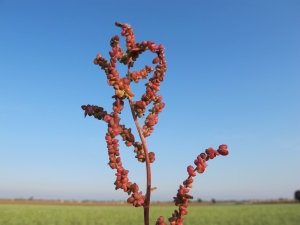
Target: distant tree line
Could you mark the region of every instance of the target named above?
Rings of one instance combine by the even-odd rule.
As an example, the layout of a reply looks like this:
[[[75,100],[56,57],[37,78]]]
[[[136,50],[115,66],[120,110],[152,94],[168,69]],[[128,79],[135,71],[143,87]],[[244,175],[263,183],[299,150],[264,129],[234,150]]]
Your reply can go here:
[[[298,200],[300,203],[300,190],[297,190],[295,193],[295,200]]]

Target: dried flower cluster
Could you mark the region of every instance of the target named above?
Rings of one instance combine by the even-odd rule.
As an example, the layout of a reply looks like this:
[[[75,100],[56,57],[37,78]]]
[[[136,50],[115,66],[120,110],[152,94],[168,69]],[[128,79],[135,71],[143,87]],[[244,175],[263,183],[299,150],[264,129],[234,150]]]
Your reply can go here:
[[[110,60],[106,60],[99,53],[94,60],[94,65],[99,65],[106,75],[108,85],[113,86],[114,90],[112,112],[109,113],[102,108],[94,105],[83,105],[84,115],[92,116],[107,123],[107,131],[105,138],[107,145],[109,160],[108,164],[111,168],[116,170],[116,174],[115,189],[121,189],[131,195],[126,201],[136,207],[144,206],[144,224],[149,225],[150,192],[157,188],[151,188],[151,172],[150,163],[155,162],[155,153],[148,150],[145,138],[151,135],[155,126],[158,122],[158,117],[165,105],[162,101],[162,96],[156,94],[160,89],[160,84],[164,79],[167,66],[166,63],[163,45],[157,45],[151,41],[136,42],[133,29],[127,24],[123,24],[116,22],[115,26],[122,28],[121,35],[126,37],[126,49],[125,53],[119,44],[120,39],[117,35],[112,37],[110,41],[111,51],[109,51]],[[175,210],[174,214],[169,220],[170,224],[182,224],[183,219],[182,216],[187,214],[188,199],[193,197],[187,194],[192,186],[193,181],[192,177],[196,175],[195,170],[199,173],[203,173],[206,167],[206,161],[213,158],[217,155],[228,155],[227,145],[221,145],[217,151],[211,148],[206,150],[206,153],[201,153],[195,161],[196,168],[189,166],[187,170],[189,175],[188,179],[181,185],[176,197],[174,199],[175,204],[179,207],[179,211]],[[146,196],[139,189],[138,184],[130,182],[128,177],[129,171],[123,167],[120,154],[118,136],[119,134],[127,147],[132,146],[135,153],[135,157],[140,162],[146,162],[147,182]],[[124,108],[124,99],[128,100],[134,121],[141,140],[141,142],[136,141],[131,128],[126,128],[125,125],[121,124],[119,115]],[[143,69],[135,71],[130,71],[138,57],[147,50],[155,54],[152,63],[157,64],[154,68],[150,66],[146,65]],[[138,101],[131,101],[134,94],[130,87],[131,81],[138,83],[141,79],[145,79],[153,72],[146,85],[145,92]],[[127,75],[121,78],[116,68],[117,61],[127,66],[128,70]],[[149,113],[145,119],[143,127],[139,125],[138,119],[145,115],[146,109],[152,102],[153,106],[149,109]],[[165,225],[164,219],[162,216],[157,219],[156,224]]]
[[[188,205],[188,201],[189,199],[193,199],[193,196],[189,195],[190,188],[192,188],[192,184],[195,180],[192,178],[196,176],[196,172],[201,173],[205,172],[204,171],[207,166],[206,161],[207,161],[214,158],[219,155],[223,155],[224,156],[228,155],[227,144],[223,144],[219,146],[218,150],[215,150],[211,147],[207,149],[206,149],[205,153],[202,153],[194,160],[194,164],[197,166],[195,168],[191,165],[187,167],[188,177],[178,189],[176,197],[174,197],[174,202],[176,206],[179,206],[179,210],[175,210],[171,218],[168,219],[171,225],[182,225],[184,219],[181,217],[188,214],[187,209]],[[166,224],[163,219],[164,218],[161,218],[157,220],[157,225],[162,225]]]

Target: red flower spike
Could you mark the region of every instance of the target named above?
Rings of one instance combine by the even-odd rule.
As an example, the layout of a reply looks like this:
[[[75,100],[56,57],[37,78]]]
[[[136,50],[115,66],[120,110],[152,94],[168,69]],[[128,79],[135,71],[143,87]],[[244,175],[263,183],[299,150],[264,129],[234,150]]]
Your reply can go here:
[[[124,171],[125,169],[123,167],[119,167],[118,169],[117,167],[117,172],[120,173]]]
[[[185,210],[181,210],[180,213],[182,216],[187,215],[189,213]]]
[[[126,177],[122,179],[121,178],[121,183],[124,184],[126,184],[128,182],[128,178]]]
[[[164,97],[160,96],[157,96],[155,100],[156,103],[158,103],[162,102],[162,98]]]
[[[227,149],[228,146],[225,144],[221,144],[223,145],[220,145],[218,150],[217,151],[218,153],[224,156],[228,155],[229,153],[229,151]]]
[[[187,179],[183,182],[183,185],[187,188],[192,188],[192,184],[194,181],[192,177],[191,177]]]
[[[110,121],[112,117],[109,115],[105,115],[103,120],[106,122],[109,122]]]
[[[184,186],[180,185],[180,189],[178,189],[178,193],[181,195],[183,195],[189,192],[189,189],[185,188]]]
[[[117,158],[113,157],[108,159],[110,160],[108,164],[112,169],[117,169],[117,168],[122,166],[121,158],[119,157]]]
[[[139,186],[135,183],[131,185],[130,188],[132,191],[133,192],[138,192],[139,190]]]
[[[181,223],[185,220],[184,219],[180,217],[179,213],[176,209],[172,215],[172,217],[167,220],[169,221],[171,225],[181,225],[184,223]]]
[[[124,106],[123,100],[127,98],[134,110],[133,117],[142,117],[146,111],[146,107],[153,102],[153,107],[149,110],[150,114],[146,117],[145,124],[138,130],[139,134],[145,137],[150,136],[154,129],[154,127],[158,122],[158,115],[166,105],[162,101],[162,97],[156,95],[160,88],[160,84],[164,79],[166,69],[166,63],[163,45],[157,45],[151,41],[144,41],[140,43],[135,42],[134,32],[130,25],[116,22],[115,25],[121,28],[121,34],[126,37],[126,51],[124,52],[118,43],[120,39],[117,35],[111,38],[110,42],[111,50],[109,51],[110,59],[106,60],[99,53],[94,60],[94,64],[99,66],[105,71],[108,85],[112,86],[115,91],[115,101],[112,106],[113,112],[109,114],[100,107],[91,105],[85,105],[81,107],[84,111],[84,116],[94,116],[95,119],[107,121],[108,131],[105,137],[107,144],[109,159],[109,166],[114,169],[117,169],[115,185],[117,190],[119,188],[132,195],[127,201],[136,207],[145,205],[146,209],[150,205],[144,203],[146,197],[142,195],[136,183],[132,184],[128,179],[128,170],[123,169],[121,159],[119,156],[119,146],[118,141],[115,137],[120,134],[123,140],[127,146],[133,145],[135,147],[134,151],[138,160],[144,162],[146,158],[147,148],[143,149],[143,145],[138,145],[135,141],[130,130],[119,124],[120,120],[118,115],[123,110]],[[202,174],[207,166],[206,161],[213,159],[218,155],[228,155],[227,145],[224,144],[219,146],[218,150],[209,147],[205,152],[200,154],[194,162],[196,167],[191,166],[187,167],[188,177],[183,183],[177,191],[177,195],[174,199],[175,204],[180,207],[178,212],[177,209],[169,220],[170,224],[177,225],[182,225],[184,219],[181,217],[187,214],[188,200],[194,197],[187,194],[192,187],[193,179],[196,171]],[[148,66],[138,71],[130,72],[130,69],[141,54],[148,49],[156,55],[152,62],[157,65],[154,68]],[[155,72],[146,84],[146,90],[139,101],[132,102],[133,93],[130,88],[130,82],[133,81],[137,83],[140,79],[145,79],[151,72]],[[128,66],[129,77],[121,78],[116,68],[117,61]],[[166,225],[162,216],[156,220],[156,225]],[[151,162],[155,161],[155,155],[152,151],[147,154]],[[149,217],[146,214],[145,218]]]
[[[201,153],[197,158],[197,159],[201,158],[205,160],[207,157],[208,156],[204,153]]]
[[[211,147],[207,149],[206,148],[205,152],[208,156],[209,154],[209,158],[212,159],[215,157],[215,150]]]
[[[120,141],[117,139],[113,139],[112,143],[115,144],[116,144]]]
[[[127,202],[133,204],[133,206],[138,207],[142,206],[144,204],[145,196],[142,195],[142,192],[134,192],[136,193],[132,194],[132,196],[127,199]]]
[[[191,176],[196,176],[196,174],[194,170],[193,165],[192,167],[191,165],[187,167],[187,171],[190,177]]]
[[[148,154],[150,162],[151,163],[153,163],[155,160],[155,153],[153,152],[149,152]]]
[[[205,169],[207,166],[207,165],[203,159],[201,157],[201,153],[194,162],[197,167],[199,167],[197,168],[198,174],[200,170],[199,171],[198,168],[201,168]]]
[[[156,224],[154,225],[168,225],[164,222],[164,218],[165,217],[161,216],[156,220]]]
[[[205,171],[205,167],[204,167],[200,164],[199,164],[196,169],[198,173],[203,173]]]
[[[219,146],[219,149],[225,150],[226,149],[227,151],[228,146],[225,144],[223,144]]]
[[[161,59],[159,57],[155,57],[157,58],[154,58],[152,62],[153,64],[157,64]]]

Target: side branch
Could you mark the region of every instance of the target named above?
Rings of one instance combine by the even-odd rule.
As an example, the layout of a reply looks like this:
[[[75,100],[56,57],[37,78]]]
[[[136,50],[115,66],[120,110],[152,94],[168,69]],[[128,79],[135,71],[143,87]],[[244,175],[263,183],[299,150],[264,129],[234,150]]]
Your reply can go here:
[[[167,220],[169,221],[171,225],[182,225],[184,220],[183,216],[188,214],[187,210],[186,209],[188,206],[188,201],[189,199],[193,199],[193,196],[192,196],[187,193],[191,190],[188,188],[192,188],[192,184],[194,180],[193,177],[196,176],[196,170],[199,174],[204,172],[206,167],[207,167],[206,161],[207,161],[214,158],[219,155],[221,155],[225,156],[229,154],[229,150],[228,152],[226,144],[223,144],[219,146],[218,150],[215,150],[211,147],[207,149],[206,149],[205,153],[200,153],[194,161],[196,168],[192,167],[191,165],[187,167],[188,177],[178,189],[176,197],[174,197],[174,202],[176,206],[179,206],[179,210],[175,210],[171,217]],[[164,223],[164,219],[162,216],[157,219],[156,224],[157,225],[166,225],[165,221]]]

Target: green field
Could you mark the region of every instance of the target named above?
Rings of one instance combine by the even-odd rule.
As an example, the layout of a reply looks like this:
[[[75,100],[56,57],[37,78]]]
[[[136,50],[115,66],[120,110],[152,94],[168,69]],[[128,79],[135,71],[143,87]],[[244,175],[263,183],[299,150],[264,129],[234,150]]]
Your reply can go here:
[[[143,224],[142,212],[143,208],[137,208],[125,206],[75,206],[43,205],[0,204],[0,224],[3,225],[118,225]],[[189,213],[186,217],[184,225],[198,225],[202,224],[209,225],[295,225],[300,225],[300,204],[270,204],[248,205],[217,205],[207,206],[191,206],[187,208]],[[155,225],[155,221],[158,216],[162,215],[166,218],[170,216],[176,206],[151,206],[151,224]]]

